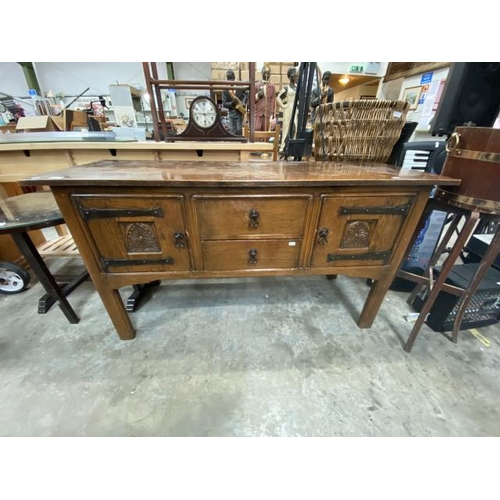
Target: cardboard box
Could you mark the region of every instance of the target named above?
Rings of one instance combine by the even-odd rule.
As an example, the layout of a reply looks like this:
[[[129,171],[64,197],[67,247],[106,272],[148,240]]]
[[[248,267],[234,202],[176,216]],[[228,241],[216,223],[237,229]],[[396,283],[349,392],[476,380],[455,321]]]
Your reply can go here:
[[[66,130],[65,125],[65,121],[64,116],[51,116],[50,118],[54,123],[57,128],[57,130],[62,131]]]
[[[88,116],[85,111],[75,110],[71,110],[65,109],[63,112],[63,128],[60,130],[72,131],[88,127]],[[60,118],[58,117],[52,117],[55,118]]]
[[[21,117],[18,121],[16,127],[16,132],[30,132],[53,131],[58,131],[60,130],[56,122],[52,118],[51,116],[32,116],[28,117]]]
[[[238,62],[211,62],[211,68],[214,69],[222,69],[226,70],[228,69],[232,69],[236,71],[238,68]]]
[[[271,71],[271,75],[279,75],[281,72],[281,64],[279,63],[269,63],[269,64]]]
[[[211,80],[226,80],[226,71],[228,70],[222,69],[212,69],[211,72]]]

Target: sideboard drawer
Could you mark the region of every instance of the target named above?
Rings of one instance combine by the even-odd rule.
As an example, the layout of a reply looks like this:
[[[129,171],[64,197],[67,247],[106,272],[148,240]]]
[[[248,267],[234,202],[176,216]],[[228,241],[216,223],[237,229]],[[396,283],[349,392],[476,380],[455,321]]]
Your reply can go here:
[[[203,254],[205,269],[211,271],[219,271],[263,269],[291,269],[299,267],[301,240],[285,240],[258,240],[206,241],[202,243]]]
[[[323,196],[319,223],[316,232],[312,263],[312,267],[386,265],[391,259],[392,251],[400,232],[413,203],[413,195],[397,194],[392,195],[328,196]]]
[[[229,239],[248,238],[249,236],[266,237],[302,238],[304,232],[306,213],[312,199],[311,195],[261,195],[223,196],[219,197],[199,196],[194,197],[201,239]]]
[[[171,271],[188,270],[190,266],[188,239],[185,227],[182,208],[183,196],[118,196],[110,195],[102,196],[74,195],[73,199],[99,256],[101,265],[105,271],[114,272],[157,271]]]

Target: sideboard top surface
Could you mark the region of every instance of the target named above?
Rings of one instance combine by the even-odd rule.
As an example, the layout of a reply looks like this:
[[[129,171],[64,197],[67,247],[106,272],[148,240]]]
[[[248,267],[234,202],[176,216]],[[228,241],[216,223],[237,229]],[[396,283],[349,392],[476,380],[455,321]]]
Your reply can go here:
[[[412,170],[401,170],[393,166],[377,163],[342,163],[307,161],[301,162],[278,161],[274,162],[218,162],[166,161],[162,162],[131,160],[105,160],[34,176],[23,180],[21,184],[59,186],[190,186],[223,187],[240,186],[256,187],[303,186],[334,186],[377,185],[413,185],[417,186],[442,185],[460,185],[460,179],[453,178],[424,173]]]

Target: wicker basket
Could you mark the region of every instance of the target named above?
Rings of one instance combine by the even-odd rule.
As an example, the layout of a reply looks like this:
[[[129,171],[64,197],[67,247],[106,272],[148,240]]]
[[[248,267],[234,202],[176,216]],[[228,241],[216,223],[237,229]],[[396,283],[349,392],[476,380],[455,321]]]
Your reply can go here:
[[[316,121],[314,131],[314,152],[316,161],[363,161],[386,162],[390,155],[394,146],[399,138],[404,125],[409,106],[406,101],[368,100],[354,100],[352,101],[342,101],[321,105],[316,114]]]

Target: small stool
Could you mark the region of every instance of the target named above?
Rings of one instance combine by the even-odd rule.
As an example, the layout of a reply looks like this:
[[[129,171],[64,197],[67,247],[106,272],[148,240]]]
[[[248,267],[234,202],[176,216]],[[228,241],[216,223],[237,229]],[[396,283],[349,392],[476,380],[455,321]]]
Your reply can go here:
[[[500,252],[500,230],[498,225],[489,246],[470,281],[469,286],[465,289],[445,283],[453,267],[479,222],[500,222],[500,130],[484,127],[457,127],[448,140],[446,148],[448,155],[441,174],[462,179],[461,185],[444,190],[437,186],[433,198],[429,200],[410,244],[411,248],[425,222],[433,210],[439,210],[447,213],[450,217],[450,225],[431,258],[424,277],[400,270],[396,276],[418,284],[407,301],[411,304],[423,287],[429,287],[429,292],[404,348],[405,352],[410,352],[422,325],[441,291],[449,293],[462,298],[453,324],[452,341],[457,342],[461,323],[469,303],[481,282]],[[433,269],[462,220],[464,222],[436,280],[433,279]]]
[[[500,215],[485,213],[478,209],[470,209],[450,204],[439,199],[431,199],[423,213],[416,236],[433,210],[440,210],[452,216],[445,234],[434,252],[424,276],[400,270],[396,276],[418,284],[406,302],[411,304],[415,298],[425,287],[429,287],[429,292],[404,348],[405,352],[410,352],[422,326],[436,299],[441,291],[455,295],[462,298],[461,302],[454,321],[452,335],[453,342],[457,342],[461,323],[468,305],[479,285],[500,252],[500,229],[497,230],[467,289],[464,289],[445,283],[454,265],[467,243],[479,221],[500,221]],[[443,265],[438,277],[434,282],[433,268],[443,253],[459,224],[463,220],[464,224]],[[441,191],[439,190],[435,193],[440,196]]]

